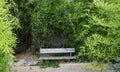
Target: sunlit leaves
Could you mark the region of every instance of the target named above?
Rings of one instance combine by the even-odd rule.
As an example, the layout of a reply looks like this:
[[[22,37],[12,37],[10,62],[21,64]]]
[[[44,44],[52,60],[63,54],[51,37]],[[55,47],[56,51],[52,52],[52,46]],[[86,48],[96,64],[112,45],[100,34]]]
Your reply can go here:
[[[12,32],[13,28],[18,26],[18,20],[10,14],[9,10],[10,4],[8,4],[6,0],[0,0],[0,72],[9,72],[10,66],[9,62],[10,62],[14,61],[12,60],[13,58],[12,54],[14,53],[12,48],[15,47],[16,43],[15,45],[16,41],[16,38],[14,34]]]
[[[108,1],[100,0],[94,0],[92,1],[90,6],[86,6],[86,7],[90,7],[90,12],[86,13],[88,14],[88,19],[87,17],[88,23],[86,21],[86,24],[82,24],[84,25],[82,26],[87,28],[84,28],[78,36],[78,40],[82,40],[84,42],[80,47],[79,57],[80,56],[85,56],[85,55],[89,57],[90,59],[91,57],[91,60],[99,62],[108,62],[118,56],[119,56],[120,48],[120,18],[119,19],[120,15],[119,13],[120,9],[119,8],[120,6],[117,2],[117,4],[113,2],[111,1],[113,0]],[[84,33],[84,37],[83,36]],[[84,40],[82,39],[84,38]],[[83,38],[80,38],[81,37]]]

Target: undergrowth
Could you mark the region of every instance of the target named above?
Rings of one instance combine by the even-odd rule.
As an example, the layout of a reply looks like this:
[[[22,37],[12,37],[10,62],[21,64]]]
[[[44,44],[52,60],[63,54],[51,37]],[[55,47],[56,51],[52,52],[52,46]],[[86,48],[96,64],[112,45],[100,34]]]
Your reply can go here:
[[[59,66],[59,61],[51,60],[46,60],[48,61],[43,61],[43,62],[38,64],[39,67],[42,68],[52,67],[53,68],[58,68]]]

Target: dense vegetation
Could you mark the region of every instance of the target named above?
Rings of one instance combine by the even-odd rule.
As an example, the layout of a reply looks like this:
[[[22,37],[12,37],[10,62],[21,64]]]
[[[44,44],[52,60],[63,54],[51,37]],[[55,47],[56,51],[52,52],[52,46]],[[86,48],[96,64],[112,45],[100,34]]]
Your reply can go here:
[[[16,53],[20,53],[24,51],[30,47],[32,42],[32,38],[31,31],[32,31],[31,26],[31,21],[32,9],[34,9],[34,3],[31,2],[31,0],[13,0],[16,4],[16,6],[13,6],[11,9],[12,14],[19,19],[20,25],[22,27],[13,31],[16,33],[19,43],[17,44],[17,48],[15,50]]]
[[[76,35],[78,36],[78,40],[84,39],[83,42],[83,44],[79,47],[80,49],[79,56],[88,56],[92,61],[96,61],[101,63],[101,64],[105,62],[109,62],[114,59],[118,56],[120,55],[120,21],[119,17],[120,17],[119,13],[120,11],[119,6],[120,8],[119,2],[118,0],[112,1],[113,0],[108,1],[100,0],[93,0],[93,2],[86,4],[89,6],[86,9],[87,23],[84,23],[82,28],[86,28],[82,31],[81,31],[80,35]],[[85,37],[81,37],[81,33],[83,36]]]
[[[85,19],[88,20],[84,22],[84,19],[83,21],[84,24],[83,24],[81,28],[85,28],[80,32],[76,34],[78,42],[79,40],[83,42],[80,43],[82,43],[79,47],[80,51],[79,49],[78,57],[84,57],[82,58],[88,57],[86,58],[91,60],[91,61],[96,63],[97,61],[98,65],[104,66],[103,65],[103,63],[109,63],[113,62],[110,60],[114,60],[117,56],[120,56],[120,31],[119,27],[120,29],[120,25],[119,22],[120,24],[119,16],[120,18],[119,11],[120,11],[119,9],[120,5],[119,7],[119,2],[118,0],[112,1],[113,0],[109,1],[93,0],[93,2],[88,2],[86,7],[85,10],[86,17]],[[103,66],[102,68],[101,66],[101,72],[102,70]]]
[[[120,13],[119,15],[120,9],[120,1],[118,0],[12,0],[4,1],[6,0],[0,0],[0,11],[1,9],[0,16],[0,52],[0,71],[2,71],[3,72],[3,68],[10,68],[8,67],[4,67],[12,60],[6,61],[9,59],[12,59],[12,54],[13,52],[12,47],[15,47],[16,39],[14,33],[12,33],[12,31],[16,33],[17,35],[19,44],[17,46],[18,51],[22,50],[22,51],[26,50],[22,48],[27,48],[32,44],[30,43],[34,43],[38,45],[38,47],[75,47],[77,52],[75,53],[78,57],[78,59],[85,58],[89,59],[91,61],[95,61],[99,63],[110,62],[115,58],[120,55]],[[57,46],[50,44],[56,37],[58,39],[56,40],[63,39],[62,41],[67,40],[67,42],[63,42],[61,45]],[[16,27],[17,21],[15,17],[19,18],[21,28],[19,29],[13,29]],[[7,70],[6,72],[8,71],[8,69],[4,69]],[[15,5],[16,2],[16,7]]]
[[[108,62],[118,56],[120,52],[120,29],[120,24],[119,16],[120,18],[119,11],[119,2],[118,0],[114,1],[110,0],[111,1],[91,0],[87,1],[83,0],[79,1],[80,0],[65,0],[50,0],[52,1],[46,0],[42,0],[40,1],[36,1],[36,6],[34,10],[34,12],[32,16],[32,28],[33,38],[39,45],[43,44],[43,48],[44,47],[45,40],[46,42],[49,37],[57,36],[61,36],[65,37],[70,38],[70,40],[68,46],[71,47],[71,46],[76,47],[76,49],[78,53],[78,57],[85,56],[83,57],[87,57],[91,60],[99,62]],[[112,7],[112,11],[111,9]]]
[[[64,44],[64,46],[61,45],[60,47],[70,47],[74,45],[74,41],[73,43],[74,37],[73,38],[74,32],[74,27],[73,23],[71,23],[69,16],[68,18],[70,11],[71,13],[72,9],[68,1],[62,0],[40,0],[42,1],[36,0],[36,6],[33,13],[32,18],[32,33],[34,41],[38,43],[39,45],[43,47],[47,47],[49,45],[47,44],[52,37],[54,38],[58,37],[56,38],[66,38],[70,41],[67,42],[68,44]],[[72,44],[69,44],[70,42]],[[51,47],[50,45],[49,47]]]
[[[100,66],[101,64],[101,72],[104,63],[112,63],[110,62],[116,58],[116,57],[120,55],[120,22],[119,17],[120,17],[119,13],[120,11],[119,6],[120,8],[119,1],[117,0],[113,1],[111,0],[107,1],[103,0],[91,0],[87,1],[83,0],[79,1],[80,0],[51,0],[53,1],[46,0],[42,0],[40,1],[36,1],[36,6],[33,13],[32,18],[32,32],[34,41],[38,43],[40,47],[42,47],[46,46],[46,42],[47,42],[49,38],[57,36],[59,37],[63,36],[64,37],[69,38],[69,43],[64,47],[75,47],[77,52],[78,59],[88,60],[99,64]]]
[[[14,34],[12,32],[13,28],[19,26],[15,24],[18,24],[18,22],[17,18],[14,17],[10,14],[9,9],[11,6],[11,5],[15,4],[11,1],[10,0],[8,4],[8,1],[4,0],[0,0],[0,72],[9,72],[10,68],[10,65],[12,65],[13,59],[13,55],[12,55],[14,52],[12,48],[15,47],[16,43],[16,38]]]

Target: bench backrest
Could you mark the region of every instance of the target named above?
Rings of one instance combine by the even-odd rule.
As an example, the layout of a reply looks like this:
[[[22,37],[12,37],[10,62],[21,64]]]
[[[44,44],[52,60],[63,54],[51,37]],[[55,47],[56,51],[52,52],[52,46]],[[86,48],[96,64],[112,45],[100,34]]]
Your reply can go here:
[[[40,52],[41,54],[50,53],[74,53],[75,52],[75,48],[40,48]]]

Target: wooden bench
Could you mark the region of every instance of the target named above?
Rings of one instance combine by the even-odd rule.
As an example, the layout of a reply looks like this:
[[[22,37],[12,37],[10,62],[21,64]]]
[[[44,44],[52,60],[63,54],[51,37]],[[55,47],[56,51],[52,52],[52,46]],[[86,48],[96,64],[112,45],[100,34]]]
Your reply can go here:
[[[40,54],[40,60],[57,60],[70,59],[75,59],[77,57],[73,56],[72,57],[72,53],[76,52],[75,51],[75,48],[40,48],[40,52],[41,56]],[[61,54],[65,53],[69,53],[69,56],[44,56],[44,54],[55,54],[55,53],[59,54],[58,53],[60,54],[61,52]]]

